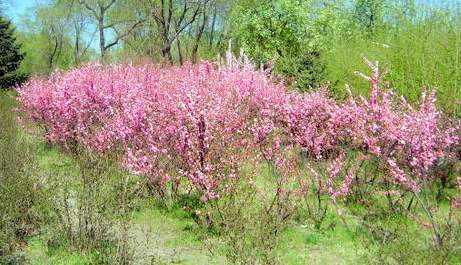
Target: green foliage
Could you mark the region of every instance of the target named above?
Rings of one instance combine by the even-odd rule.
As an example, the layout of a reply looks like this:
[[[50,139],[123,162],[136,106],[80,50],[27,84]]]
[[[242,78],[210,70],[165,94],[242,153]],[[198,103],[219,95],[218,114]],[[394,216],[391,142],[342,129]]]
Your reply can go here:
[[[69,17],[70,11],[66,5],[56,5],[52,6],[46,6],[38,5],[35,9],[34,16],[23,17],[21,21],[22,26],[25,30],[17,34],[22,44],[22,50],[25,54],[24,59],[20,66],[20,70],[23,72],[41,75],[47,75],[57,68],[62,69],[68,69],[75,65],[75,54],[72,36],[73,27],[70,23],[71,21]]]
[[[56,55],[51,59],[55,44],[46,33],[35,33],[31,32],[29,33],[23,33],[19,34],[18,38],[23,43],[22,48],[26,55],[20,67],[20,71],[41,75],[48,74],[56,68],[63,69],[68,69],[73,65],[72,50],[69,40],[64,40],[62,49],[58,56]]]
[[[262,1],[237,1],[232,12],[232,25],[231,36],[236,40],[238,45],[253,59],[256,64],[265,64],[265,67],[274,68],[274,73],[287,79],[288,84],[303,90],[318,86],[324,81],[324,67],[320,59],[320,53],[316,44],[311,23],[311,17],[309,12],[312,8],[309,1],[289,0],[270,1],[264,0]]]
[[[20,45],[16,41],[14,34],[14,29],[9,21],[6,20],[2,17],[0,17],[0,88],[2,87],[6,88],[22,82],[24,78],[16,73],[16,71],[21,61],[24,57],[20,50]]]
[[[326,77],[325,66],[320,59],[320,53],[317,51],[306,51],[308,52],[303,52],[295,56],[295,55],[279,58],[275,66],[274,72],[284,77],[287,84],[296,88],[302,91],[305,91],[312,88],[320,87],[325,81]]]
[[[363,29],[367,31],[372,32],[378,25],[382,25],[384,15],[383,10],[384,12],[384,2],[386,1],[380,0],[355,0],[353,4],[354,8],[354,18],[357,24]]]
[[[300,51],[301,45],[307,34],[305,27],[302,26],[307,18],[306,6],[294,0],[288,0],[270,1],[265,0],[261,1],[240,1],[234,6],[233,15],[234,20],[232,33],[243,49],[254,59],[256,63],[263,63],[269,60],[289,54],[294,54]]]
[[[333,36],[333,41],[330,48],[323,55],[322,59],[325,63],[328,77],[332,84],[334,95],[340,98],[345,96],[344,80],[348,80],[353,92],[359,94],[368,93],[368,88],[363,80],[354,74],[355,71],[365,71],[362,61],[363,56],[379,61],[390,72],[385,77],[392,87],[407,98],[411,102],[419,101],[419,96],[424,89],[436,89],[438,94],[438,102],[440,107],[449,114],[459,114],[459,107],[458,102],[461,97],[458,87],[461,80],[461,73],[459,69],[461,38],[459,30],[461,23],[459,10],[442,7],[435,7],[431,8],[420,6],[415,9],[410,5],[396,6],[386,8],[385,13],[392,18],[392,22],[376,25],[374,33],[363,32],[360,28],[353,29],[353,34]]]
[[[17,259],[16,253],[24,243],[27,237],[36,232],[42,219],[44,210],[40,208],[45,205],[44,188],[37,172],[33,146],[27,140],[19,130],[16,124],[16,116],[11,110],[14,105],[13,100],[9,94],[0,93],[0,151],[0,193],[0,263],[12,261]]]

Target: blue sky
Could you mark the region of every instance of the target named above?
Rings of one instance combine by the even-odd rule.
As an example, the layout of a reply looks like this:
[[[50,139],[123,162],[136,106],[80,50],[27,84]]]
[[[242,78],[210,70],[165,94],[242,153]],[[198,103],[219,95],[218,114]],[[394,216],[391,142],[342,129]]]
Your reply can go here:
[[[2,13],[8,17],[12,19],[13,23],[18,27],[20,28],[21,17],[24,16],[29,15],[33,15],[30,11],[33,7],[38,5],[39,4],[43,4],[50,3],[50,0],[0,0],[3,4],[4,11]]]
[[[18,24],[20,16],[26,14],[28,10],[29,9],[38,3],[43,3],[47,1],[41,0],[5,0],[4,7],[5,8],[4,13],[7,16],[12,19],[15,24]]]

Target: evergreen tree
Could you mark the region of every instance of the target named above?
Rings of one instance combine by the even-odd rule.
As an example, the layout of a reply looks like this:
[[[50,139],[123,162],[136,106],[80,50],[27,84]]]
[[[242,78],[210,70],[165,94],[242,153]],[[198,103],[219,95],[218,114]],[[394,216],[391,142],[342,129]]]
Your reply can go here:
[[[17,69],[24,56],[20,50],[20,45],[16,43],[16,39],[14,36],[14,29],[12,26],[10,21],[8,21],[2,17],[0,17],[0,87],[6,88],[21,82],[25,79],[25,76],[16,72]]]

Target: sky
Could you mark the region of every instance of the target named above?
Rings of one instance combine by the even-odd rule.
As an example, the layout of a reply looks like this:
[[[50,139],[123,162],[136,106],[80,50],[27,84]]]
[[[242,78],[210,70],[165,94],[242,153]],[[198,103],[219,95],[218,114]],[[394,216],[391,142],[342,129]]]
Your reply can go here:
[[[20,30],[21,30],[23,26],[21,23],[22,18],[27,15],[33,16],[33,12],[30,10],[35,6],[42,4],[46,4],[51,2],[51,0],[0,0],[2,3],[2,9],[1,13],[12,20],[13,24]],[[91,48],[96,50],[100,42],[96,39],[91,43]],[[107,34],[110,39],[111,34],[110,32]]]
[[[45,1],[39,0],[5,0],[2,8],[5,15],[12,19],[15,24],[18,24],[20,17],[22,14],[26,14],[28,9],[29,9],[38,3],[41,3]]]

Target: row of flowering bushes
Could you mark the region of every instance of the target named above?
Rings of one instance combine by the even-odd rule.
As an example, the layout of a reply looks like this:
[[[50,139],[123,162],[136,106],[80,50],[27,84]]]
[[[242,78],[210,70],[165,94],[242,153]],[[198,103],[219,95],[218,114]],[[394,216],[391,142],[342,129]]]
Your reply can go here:
[[[132,172],[146,177],[160,190],[169,182],[175,190],[186,178],[189,184],[200,192],[203,200],[216,199],[229,189],[229,181],[240,177],[243,164],[258,159],[273,161],[277,164],[283,164],[288,148],[300,151],[314,161],[326,161],[330,166],[325,175],[325,189],[334,199],[349,193],[354,181],[357,166],[346,167],[346,158],[350,152],[359,153],[356,162],[371,160],[376,161],[386,180],[406,191],[419,192],[422,184],[434,180],[436,168],[457,158],[460,128],[458,121],[445,118],[435,107],[435,93],[422,96],[419,106],[412,106],[383,86],[378,66],[369,62],[372,72],[370,77],[364,76],[371,84],[370,98],[350,96],[346,101],[337,101],[331,98],[325,90],[302,94],[287,91],[281,84],[275,84],[265,72],[256,70],[245,58],[237,59],[229,57],[225,66],[206,62],[197,64],[162,68],[154,65],[88,65],[66,72],[56,72],[48,80],[34,79],[19,88],[19,99],[26,113],[45,127],[47,141],[69,149],[76,145],[85,146],[98,153],[121,151],[120,164]]]

